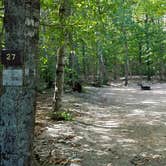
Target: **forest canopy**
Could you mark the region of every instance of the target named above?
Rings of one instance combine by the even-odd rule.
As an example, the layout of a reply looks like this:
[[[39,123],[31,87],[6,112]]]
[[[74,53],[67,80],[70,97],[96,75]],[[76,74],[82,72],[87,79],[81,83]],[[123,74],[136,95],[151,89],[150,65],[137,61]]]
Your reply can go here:
[[[50,86],[54,82],[57,51],[62,41],[61,29],[64,29],[65,33],[66,50],[65,63],[65,83],[69,84],[72,74],[75,80],[81,79],[82,81],[87,82],[87,80],[95,81],[96,80],[102,84],[106,83],[110,80],[115,80],[124,76],[127,82],[128,77],[134,75],[145,75],[149,81],[152,76],[161,80],[165,80],[166,67],[164,63],[166,59],[166,26],[166,4],[165,0],[90,0],[86,1],[82,0],[69,0],[67,6],[68,16],[62,25],[60,22],[59,11],[61,4],[61,0],[41,0],[40,35],[40,50],[38,64],[40,78]],[[3,40],[3,17],[4,13],[2,0],[0,3],[0,9],[1,47],[4,47]],[[74,64],[71,68],[71,62],[70,54],[72,50],[74,53]]]

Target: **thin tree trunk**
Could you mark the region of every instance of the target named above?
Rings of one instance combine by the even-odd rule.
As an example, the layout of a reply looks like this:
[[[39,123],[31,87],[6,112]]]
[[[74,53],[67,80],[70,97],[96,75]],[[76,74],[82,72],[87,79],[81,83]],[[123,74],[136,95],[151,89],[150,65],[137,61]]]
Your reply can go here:
[[[62,104],[62,97],[63,93],[64,79],[64,70],[65,62],[64,64],[65,51],[65,47],[64,45],[60,47],[57,54],[57,59],[56,74],[56,81],[53,102],[53,112],[57,112],[57,114],[60,110],[61,112]],[[56,116],[58,115],[54,115]],[[55,118],[57,117],[53,117]]]
[[[53,100],[53,117],[54,119],[58,119],[62,110],[62,98],[64,83],[64,62],[66,47],[68,30],[67,32],[66,28],[67,22],[67,18],[68,18],[71,12],[70,5],[70,0],[61,0],[60,4],[59,13],[59,20],[61,27],[61,41],[60,46],[58,52],[57,58],[56,75],[55,88]]]
[[[118,68],[119,70],[117,62],[118,61],[116,55],[114,58],[113,68],[113,72],[112,70],[113,74],[113,80],[117,80],[118,78]]]
[[[69,67],[71,71],[70,76],[70,83],[71,87],[74,87],[75,85],[75,83],[79,83],[80,81],[80,69],[79,65],[78,58],[75,53],[75,51],[71,51],[69,57]]]
[[[0,166],[31,166],[32,156],[31,154],[32,150],[32,144],[34,127],[35,115],[35,102],[36,104],[35,96],[36,66],[36,62],[35,60],[37,52],[38,36],[39,17],[40,13],[39,8],[39,0],[19,0],[4,0],[5,10],[5,45],[7,49],[12,49],[19,50],[24,60],[24,82],[23,86],[4,86],[4,92],[0,99]],[[12,70],[15,68],[9,68]],[[23,67],[20,68],[23,69]]]
[[[82,59],[83,71],[84,79],[87,80],[87,66],[86,59],[87,61],[86,54],[86,47],[84,42],[82,42],[82,54],[83,58]]]
[[[122,29],[124,37],[124,43],[125,57],[125,86],[129,85],[128,84],[128,80],[129,70],[129,59],[128,58],[129,54],[128,45],[126,33],[126,28],[125,30],[124,24],[122,28]]]
[[[75,56],[74,58],[75,54],[74,51],[71,51],[69,57],[69,65],[70,71],[69,76],[70,82],[69,83],[72,88],[74,85],[74,71],[75,73],[74,66],[74,60]]]
[[[139,58],[138,56],[139,66],[138,65],[139,69],[138,70],[140,79],[142,82],[142,45],[140,40],[138,44],[138,50],[139,48],[138,52]]]
[[[98,70],[99,75],[98,73],[99,76],[98,81],[102,84],[106,84],[108,81],[108,79],[106,71],[106,67],[104,63],[104,59],[101,49],[98,53],[99,67],[99,72]]]
[[[160,45],[160,52],[159,50],[160,56],[161,56],[163,57],[159,58],[160,68],[159,66],[160,72],[159,70],[160,79],[161,81],[165,80],[165,65],[163,55],[164,57],[164,46],[161,42]]]
[[[147,14],[146,16],[145,21],[145,30],[146,44],[146,56],[147,58],[146,59],[147,63],[146,61],[147,69],[147,73],[148,71],[147,76],[147,80],[150,81],[151,79],[151,75],[150,60],[150,51],[149,40],[149,36],[148,32],[149,30],[148,23],[149,19]]]
[[[107,78],[106,65],[105,67],[104,60],[102,46],[101,41],[97,41],[96,46],[96,52],[98,60],[97,63],[98,64],[97,67],[97,78],[96,82],[97,81],[96,83],[98,83],[95,85],[100,86],[107,83],[108,79]]]
[[[129,85],[128,84],[129,69],[129,52],[128,45],[127,36],[126,23],[124,19],[122,23],[122,30],[124,41],[124,45],[125,59],[125,68],[124,66],[125,72],[125,86]],[[123,19],[126,17],[124,6],[123,6],[123,10],[122,8],[123,14]],[[121,4],[124,5],[124,2],[126,1],[122,0],[123,3]]]

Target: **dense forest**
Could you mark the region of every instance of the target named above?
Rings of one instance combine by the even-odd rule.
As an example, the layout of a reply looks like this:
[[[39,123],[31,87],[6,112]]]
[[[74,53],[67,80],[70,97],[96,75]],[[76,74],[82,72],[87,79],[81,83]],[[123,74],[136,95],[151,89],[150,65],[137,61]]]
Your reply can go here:
[[[78,79],[84,82],[88,80],[97,81],[101,84],[105,84],[110,80],[120,79],[118,77],[125,77],[126,83],[127,84],[127,79],[134,75],[147,76],[148,81],[153,77],[163,80],[165,79],[165,68],[164,64],[165,58],[165,2],[162,0],[146,0],[122,1],[124,0],[110,1],[106,1],[69,1],[64,4],[67,9],[66,15],[62,23],[58,14],[59,4],[58,2],[46,1],[41,2],[42,7],[41,12],[40,39],[40,76],[49,83],[54,81],[55,56],[59,47],[61,42],[65,42],[65,82],[68,83],[72,77],[75,77],[71,79]],[[61,30],[65,32],[65,38],[60,34]]]
[[[73,82],[80,81],[83,83],[95,82],[98,84],[106,84],[111,80],[117,80],[124,76],[125,84],[126,86],[129,79],[135,76],[145,77],[149,80],[154,79],[165,80],[166,67],[165,66],[165,16],[165,4],[164,0],[139,0],[95,1],[74,1],[70,0],[65,2],[48,0],[44,0],[39,3],[41,3],[40,20],[40,32],[38,66],[39,77],[48,88],[54,85],[56,72],[55,70],[57,61],[58,51],[56,51],[64,45],[64,57],[65,86],[73,84]],[[3,17],[4,13],[3,2],[1,2],[1,18],[0,22],[1,30],[1,47],[4,47],[3,35],[4,31],[3,24]],[[62,9],[66,10],[64,15]]]
[[[74,159],[75,165],[70,161],[66,159],[57,160],[52,160],[54,155],[47,157],[34,151],[33,155],[29,155],[29,151],[32,154],[32,144],[34,127],[34,123],[41,129],[41,111],[45,119],[46,117],[49,119],[46,123],[63,123],[59,125],[66,123],[60,121],[71,121],[76,125],[80,116],[86,112],[85,105],[81,106],[82,103],[90,102],[94,104],[93,108],[97,107],[93,119],[97,118],[97,112],[104,116],[108,116],[108,112],[109,106],[114,105],[121,109],[132,98],[141,102],[134,107],[142,108],[143,106],[139,104],[147,104],[142,101],[153,96],[153,92],[146,93],[132,90],[141,86],[142,90],[151,90],[152,82],[162,83],[163,90],[165,88],[166,74],[166,0],[55,0],[0,0],[0,48],[1,52],[0,75],[0,133],[2,137],[0,140],[0,158],[1,162],[0,166],[30,166],[32,161],[37,165],[47,166],[71,164],[70,166],[80,166]],[[165,101],[164,93],[158,92],[154,92],[157,96],[152,101],[153,105],[157,101],[162,106]],[[125,158],[119,161],[113,161],[115,160],[107,161],[107,165],[101,164],[98,166],[112,166],[112,162],[118,166],[131,166],[123,162]],[[158,161],[153,155],[149,161],[156,166],[165,166],[165,157],[159,165],[155,165]],[[37,132],[35,128],[35,144],[37,150],[41,146]],[[130,164],[139,165],[140,160],[135,157]],[[88,164],[88,159],[82,166],[93,166],[93,162]],[[89,125],[89,121],[84,122],[78,122],[82,125]],[[80,109],[81,113],[73,112],[74,109]],[[110,150],[111,155],[120,156],[120,154],[116,154]],[[104,107],[107,114],[99,111]],[[35,121],[35,112],[37,111],[36,117],[40,122]],[[113,89],[121,84],[121,89]],[[160,108],[156,107],[151,109],[155,111]],[[15,63],[15,58],[18,54],[18,59]],[[82,119],[88,120],[88,115]],[[19,80],[13,82],[14,77]],[[144,166],[148,166],[147,159]],[[131,109],[126,107],[125,112]],[[6,56],[6,61],[3,60],[5,54]],[[144,125],[142,130],[147,130]],[[45,112],[44,114],[41,110],[42,107]],[[122,103],[115,102],[116,99]],[[162,100],[161,104],[157,99]],[[117,114],[118,119],[121,113]],[[146,141],[142,144],[149,144]],[[74,123],[72,119],[77,119]],[[19,157],[22,153],[24,157]],[[112,103],[111,95],[114,100]],[[99,125],[94,124],[95,128]],[[48,163],[44,163],[48,159]],[[114,118],[114,115],[109,117]]]
[[[47,86],[51,86],[55,79],[55,68],[57,51],[61,44],[61,43],[65,42],[65,82],[67,84],[73,79],[85,82],[90,79],[95,80],[102,84],[106,84],[110,80],[115,80],[120,78],[118,77],[125,77],[125,81],[133,75],[147,76],[148,81],[149,80],[154,77],[164,81],[165,77],[165,26],[165,2],[162,0],[138,0],[96,1],[71,1],[65,2],[64,7],[68,10],[62,23],[59,14],[60,1],[43,0],[41,3],[40,38],[40,49],[38,63],[40,78],[48,84]],[[1,18],[0,22],[1,30],[1,47],[4,48],[3,37],[3,2],[1,2]],[[65,33],[64,37],[61,33]]]

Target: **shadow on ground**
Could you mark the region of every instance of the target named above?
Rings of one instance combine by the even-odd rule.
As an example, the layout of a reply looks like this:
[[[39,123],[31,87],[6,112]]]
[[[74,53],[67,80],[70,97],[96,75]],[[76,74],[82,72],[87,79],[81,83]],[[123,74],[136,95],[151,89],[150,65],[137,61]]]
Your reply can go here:
[[[88,166],[166,166],[166,113],[165,109],[166,105],[166,84],[154,84],[151,91],[141,91],[138,86],[120,87],[108,87],[100,88],[86,87],[86,92],[82,94],[75,93],[73,94],[66,94],[64,97],[64,104],[75,116],[75,120],[70,122],[54,122],[47,120],[45,112],[51,109],[50,98],[49,94],[46,99],[39,98],[38,104],[37,119],[43,119],[44,126],[42,127],[43,131],[36,136],[35,145],[35,152],[41,156],[41,160],[49,159],[49,163],[53,165]]]

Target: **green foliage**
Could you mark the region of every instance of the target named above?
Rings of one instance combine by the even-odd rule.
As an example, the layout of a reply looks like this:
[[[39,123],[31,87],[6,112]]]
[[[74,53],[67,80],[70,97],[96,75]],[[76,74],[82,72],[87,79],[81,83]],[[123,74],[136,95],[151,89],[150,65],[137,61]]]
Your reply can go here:
[[[70,16],[65,24],[65,29],[69,35],[66,35],[66,40],[68,45],[67,52],[68,56],[71,50],[75,50],[78,57],[80,71],[80,75],[66,66],[65,69],[65,83],[70,83],[72,79],[77,79],[79,77],[84,79],[88,77],[92,78],[96,78],[99,66],[98,51],[102,52],[104,59],[104,63],[107,67],[107,71],[110,77],[118,77],[124,75],[124,68],[126,52],[124,47],[127,47],[128,53],[129,67],[132,74],[137,74],[147,75],[149,71],[153,74],[158,73],[161,69],[160,65],[165,60],[166,54],[166,50],[165,45],[166,41],[165,20],[164,22],[166,4],[164,0],[116,0],[108,1],[98,0],[96,1],[70,0],[71,10],[71,14]],[[40,55],[40,63],[39,67],[42,78],[49,77],[54,78],[55,72],[55,63],[56,51],[60,44],[61,38],[60,32],[61,30],[58,13],[60,2],[60,0],[51,1],[53,0],[41,0],[41,18],[40,45],[41,54]],[[166,72],[166,68],[163,64],[164,71]],[[48,57],[44,57],[47,53]],[[74,75],[71,79],[70,75]],[[148,62],[150,66],[148,69]]]
[[[64,80],[66,84],[70,85],[71,87],[72,82],[74,82],[78,80],[78,75],[76,71],[72,69],[71,69],[66,66],[65,69],[65,80]]]
[[[44,81],[46,85],[45,84],[45,88],[52,88],[55,80],[55,57],[51,56],[41,56],[38,67],[39,69],[40,79]]]
[[[72,115],[69,111],[63,110],[64,111],[56,112],[51,112],[50,116],[53,120],[60,121],[72,121],[73,120],[73,116]]]

